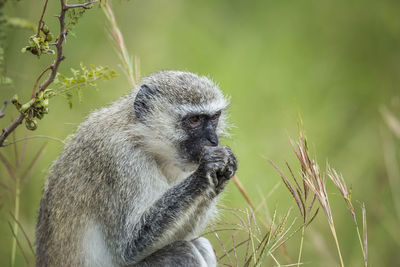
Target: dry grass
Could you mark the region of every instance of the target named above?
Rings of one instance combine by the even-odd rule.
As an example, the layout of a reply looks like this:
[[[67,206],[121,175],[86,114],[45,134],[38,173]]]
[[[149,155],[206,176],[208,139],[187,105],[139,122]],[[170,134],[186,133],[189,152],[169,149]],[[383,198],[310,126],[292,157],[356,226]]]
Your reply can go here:
[[[132,58],[129,54],[124,40],[123,35],[119,28],[112,9],[111,5],[109,1],[105,1],[104,3],[101,3],[101,7],[106,18],[108,23],[108,29],[110,38],[114,44],[115,50],[122,64],[121,68],[125,75],[131,87],[133,89],[140,78],[140,63],[139,59],[135,56],[135,64],[131,63],[133,62]]]
[[[300,130],[298,142],[291,140],[292,147],[299,163],[299,169],[295,170],[286,162],[289,177],[271,161],[272,166],[279,172],[283,183],[288,190],[296,205],[302,220],[299,227],[295,227],[297,218],[291,215],[292,208],[279,218],[277,207],[268,221],[263,220],[265,213],[258,207],[253,211],[251,206],[245,210],[223,207],[222,209],[233,215],[236,221],[219,222],[210,226],[209,231],[203,235],[214,235],[220,247],[217,251],[218,261],[221,266],[261,266],[268,256],[277,266],[298,266],[305,264],[302,260],[303,241],[306,227],[311,224],[318,213],[319,209],[323,210],[333,237],[341,266],[345,266],[340,247],[337,232],[335,226],[333,213],[329,199],[326,184],[328,180],[332,181],[343,198],[354,223],[360,244],[364,266],[368,266],[367,253],[367,228],[365,203],[361,203],[362,221],[362,227],[363,235],[361,236],[355,208],[352,202],[351,193],[342,175],[326,164],[325,172],[321,172],[319,165],[310,156],[304,132]],[[282,265],[276,255],[276,249],[285,245],[297,232],[301,232],[301,236],[297,258],[297,262]],[[219,232],[229,233],[230,238],[224,242]],[[266,199],[270,194],[262,198],[261,205],[266,206]],[[299,178],[294,174],[299,172]],[[287,251],[283,248],[282,252]],[[250,202],[245,198],[247,203]]]
[[[218,263],[222,266],[259,266],[265,261],[268,256],[279,266],[283,266],[275,256],[275,251],[279,248],[300,229],[294,229],[296,218],[289,220],[292,209],[289,209],[284,216],[278,219],[277,209],[275,209],[270,223],[267,227],[260,223],[256,215],[250,207],[246,210],[223,207],[219,208],[232,215],[236,221],[228,222],[218,222],[210,225],[208,231],[202,235],[207,236],[214,236],[220,245],[220,249],[216,252]],[[218,233],[228,231],[231,237],[229,242],[223,242]]]

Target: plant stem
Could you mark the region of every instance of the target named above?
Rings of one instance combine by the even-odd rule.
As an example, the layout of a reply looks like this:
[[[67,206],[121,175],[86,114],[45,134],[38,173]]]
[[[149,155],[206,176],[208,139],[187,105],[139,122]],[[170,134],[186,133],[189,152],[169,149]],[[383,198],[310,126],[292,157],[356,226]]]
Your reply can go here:
[[[18,227],[17,221],[19,220],[20,197],[20,179],[18,174],[16,177],[15,197],[14,216],[15,218],[13,226],[14,236],[12,244],[11,261],[11,267],[15,267],[16,247],[17,243]]]
[[[119,28],[116,20],[111,6],[109,2],[105,2],[105,4],[101,6],[104,13],[109,24],[110,28],[111,35],[116,46],[118,50],[117,53],[122,63],[124,68],[124,72],[131,87],[134,88],[136,84],[133,65],[126,46],[123,35]]]
[[[303,225],[302,228],[301,237],[300,246],[298,258],[297,265],[299,267],[300,265],[300,263],[302,255],[303,243],[304,239],[305,225]]]
[[[38,24],[37,32],[36,37],[39,37],[40,35],[40,30],[42,25],[43,19],[45,13],[47,8],[48,0],[46,0],[45,5],[44,3],[44,8],[43,8],[41,16],[39,21]]]
[[[254,204],[251,200],[240,181],[236,175],[235,174],[232,178],[232,180],[236,186],[239,190],[242,195],[254,211],[256,208]]]
[[[358,237],[360,244],[363,256],[363,258],[365,254],[364,253],[364,249],[363,244],[359,230],[358,226],[356,223],[355,225],[357,232]],[[364,266],[367,267],[367,262],[364,261]]]
[[[336,233],[334,226],[331,229],[333,236],[335,240],[336,245],[338,253],[340,259],[341,267],[344,267],[344,265],[340,249],[339,244]]]
[[[281,266],[281,265],[273,255],[274,254],[270,253],[271,258],[274,260],[277,265],[277,266]],[[260,266],[259,264],[258,266]]]

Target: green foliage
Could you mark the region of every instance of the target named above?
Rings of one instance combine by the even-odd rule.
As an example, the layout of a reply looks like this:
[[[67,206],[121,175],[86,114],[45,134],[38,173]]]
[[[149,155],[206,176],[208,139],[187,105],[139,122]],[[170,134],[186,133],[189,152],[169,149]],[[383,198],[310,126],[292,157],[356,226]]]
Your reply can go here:
[[[89,9],[93,7],[93,4],[89,5],[85,8],[73,8],[68,10],[67,13],[68,21],[66,25],[66,26],[68,30],[72,30],[78,22],[78,21],[86,11],[86,9]],[[85,0],[79,0],[78,3],[78,4],[82,4],[86,2]]]
[[[36,118],[41,120],[45,114],[48,114],[48,110],[49,98],[55,95],[53,90],[47,89],[37,93],[35,98],[33,98],[28,102],[22,105],[18,102],[18,95],[15,95],[12,100],[12,102],[20,113],[25,115],[25,125],[28,130],[35,130],[37,127],[37,122]]]
[[[21,49],[22,53],[24,53],[28,51],[35,55],[39,56],[38,57],[42,54],[54,54],[54,50],[50,49],[50,44],[48,43],[54,39],[53,35],[50,31],[47,25],[43,22],[42,26],[39,33],[30,37],[29,40],[29,45]]]
[[[78,96],[80,102],[82,102],[83,96],[82,91],[82,87],[89,86],[97,88],[97,81],[109,80],[119,75],[114,70],[107,67],[100,66],[96,66],[92,64],[88,67],[87,67],[81,63],[80,65],[80,69],[76,69],[70,68],[73,75],[72,77],[67,77],[59,73],[57,75],[55,79],[54,84],[58,88],[55,93],[58,95],[66,95],[70,108],[72,108],[73,89]]]
[[[36,93],[34,98],[24,104],[21,104],[18,99],[18,94],[13,97],[12,102],[20,113],[25,116],[25,125],[28,130],[36,130],[37,126],[37,119],[42,119],[46,113],[48,114],[49,99],[52,97],[61,95],[66,97],[69,103],[70,108],[72,108],[73,91],[75,91],[82,103],[83,96],[82,89],[87,86],[97,87],[97,81],[108,80],[117,77],[117,73],[113,70],[107,67],[91,65],[87,67],[81,63],[79,70],[70,68],[73,75],[72,77],[67,77],[59,73],[57,75],[53,83],[56,87],[56,89],[47,89]]]

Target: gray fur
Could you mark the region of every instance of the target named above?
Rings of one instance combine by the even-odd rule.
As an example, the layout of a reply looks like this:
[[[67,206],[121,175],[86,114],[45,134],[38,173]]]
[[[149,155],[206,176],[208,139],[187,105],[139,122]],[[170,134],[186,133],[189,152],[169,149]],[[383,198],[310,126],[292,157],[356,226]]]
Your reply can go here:
[[[137,89],[109,106],[93,112],[70,139],[63,152],[51,167],[51,172],[44,189],[40,207],[36,236],[37,254],[37,266],[216,266],[215,256],[208,241],[204,238],[192,241],[204,228],[207,222],[215,212],[216,197],[223,189],[236,170],[236,159],[228,147],[204,147],[201,159],[194,163],[177,148],[188,137],[180,122],[182,116],[193,113],[212,114],[218,111],[222,112],[216,131],[219,136],[225,133],[226,117],[224,110],[228,103],[218,88],[210,79],[186,72],[172,71],[163,71],[144,78]],[[145,91],[152,87],[151,94]]]

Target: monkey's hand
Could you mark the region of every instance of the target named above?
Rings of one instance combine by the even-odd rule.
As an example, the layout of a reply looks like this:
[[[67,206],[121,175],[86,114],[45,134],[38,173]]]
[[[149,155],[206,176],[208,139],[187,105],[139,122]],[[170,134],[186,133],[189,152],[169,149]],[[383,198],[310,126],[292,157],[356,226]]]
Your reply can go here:
[[[237,162],[236,158],[233,153],[229,147],[224,147],[220,146],[214,147],[206,146],[208,147],[204,147],[202,155],[200,162],[199,170],[203,172],[205,176],[210,180],[210,182],[214,187],[216,194],[219,194],[225,187],[228,181],[232,178],[235,173],[237,169]]]

